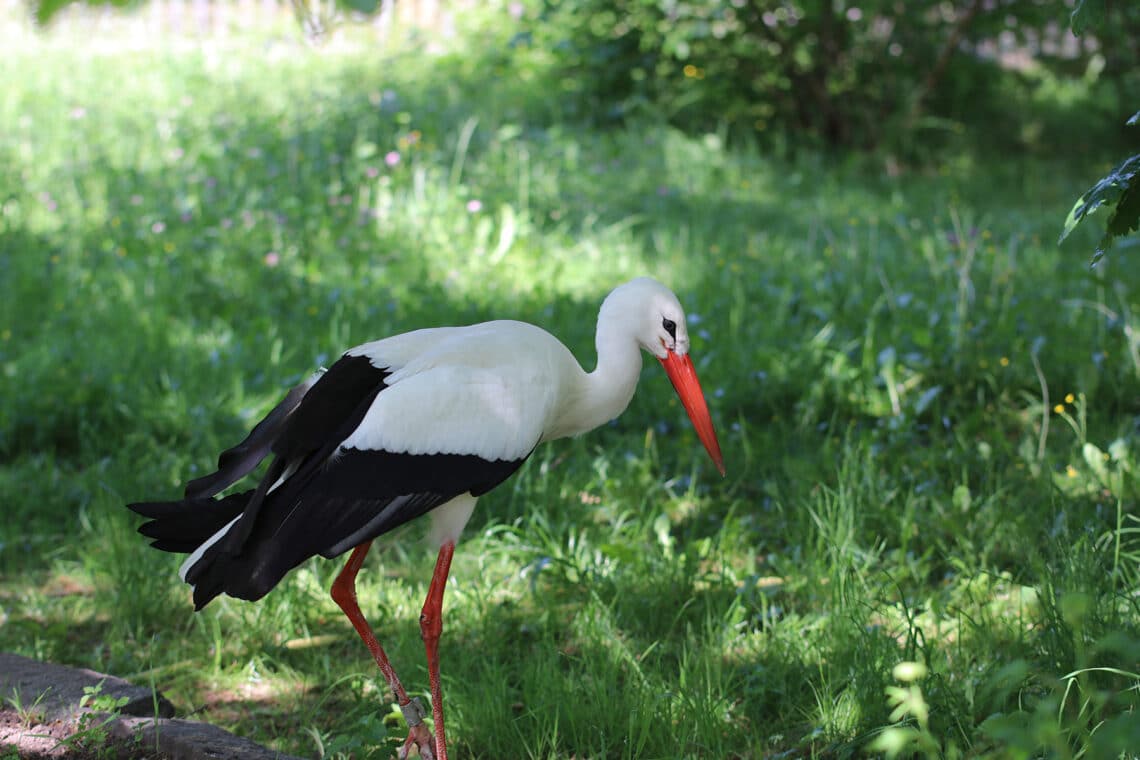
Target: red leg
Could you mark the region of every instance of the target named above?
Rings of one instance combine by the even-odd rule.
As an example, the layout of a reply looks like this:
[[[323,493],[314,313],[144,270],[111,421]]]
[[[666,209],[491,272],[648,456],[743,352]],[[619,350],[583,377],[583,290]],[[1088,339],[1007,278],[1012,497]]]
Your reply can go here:
[[[404,757],[412,744],[417,745],[422,759],[432,760],[432,734],[422,722],[423,711],[417,699],[414,703],[409,699],[388,658],[359,607],[355,587],[356,576],[371,545],[370,541],[357,545],[348,561],[332,585],[331,596],[349,619],[358,634],[368,648],[393,692],[409,725],[410,733],[400,753]]]
[[[442,628],[442,599],[455,547],[454,541],[448,541],[441,546],[427,597],[421,612],[420,624],[427,655],[432,703],[432,708],[436,739],[436,760],[447,760],[438,652],[438,644]]]

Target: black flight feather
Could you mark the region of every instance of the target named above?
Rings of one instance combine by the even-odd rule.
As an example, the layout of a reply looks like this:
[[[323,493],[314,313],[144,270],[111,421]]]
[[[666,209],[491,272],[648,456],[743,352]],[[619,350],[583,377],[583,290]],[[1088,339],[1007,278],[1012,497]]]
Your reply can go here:
[[[186,581],[195,586],[195,605],[200,608],[220,592],[251,601],[261,598],[290,570],[313,555],[333,557],[416,518],[463,493],[484,494],[517,470],[524,460],[489,461],[473,455],[441,454],[431,455],[347,450],[328,464],[293,476],[266,497],[254,527],[239,555],[225,552],[219,544],[211,547],[186,575]]]
[[[320,466],[336,449],[340,442],[358,426],[378,393],[387,386],[383,383],[391,371],[374,367],[367,357],[344,355],[310,387],[286,419],[277,427],[281,431],[270,443],[270,449],[277,457],[250,497],[239,521],[226,534],[222,548],[231,554],[240,552],[255,524],[267,494],[288,470],[297,470],[288,477],[290,481],[307,467]]]
[[[214,496],[232,485],[251,472],[270,452],[274,443],[281,435],[288,420],[300,404],[303,398],[319,377],[315,375],[291,389],[285,397],[262,421],[258,423],[241,443],[223,452],[219,457],[217,471],[209,475],[190,481],[185,488],[185,497],[189,499]]]

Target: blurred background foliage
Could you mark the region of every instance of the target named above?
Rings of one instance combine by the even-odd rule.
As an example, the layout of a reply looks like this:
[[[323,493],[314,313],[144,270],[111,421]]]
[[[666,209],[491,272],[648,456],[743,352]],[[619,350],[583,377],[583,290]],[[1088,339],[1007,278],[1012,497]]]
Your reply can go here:
[[[892,176],[909,166],[928,166],[947,156],[1004,157],[1010,152],[1090,165],[1089,178],[1104,175],[1071,206],[1060,240],[1100,208],[1107,208],[1104,233],[1092,256],[1095,264],[1117,238],[1130,235],[1140,224],[1139,154],[1119,161],[1119,151],[1135,139],[1138,105],[1131,94],[1140,90],[1140,4],[1087,0],[820,0],[811,2],[732,0],[517,0],[507,3],[512,28],[489,30],[488,47],[497,49],[501,73],[539,69],[549,98],[544,111],[559,121],[600,128],[631,123],[667,123],[691,134],[713,133],[762,147],[782,157],[819,151],[844,151],[884,159]],[[307,38],[319,41],[338,23],[367,21],[411,5],[419,12],[424,0],[288,0]],[[44,25],[70,0],[41,0],[32,6],[37,20]],[[139,6],[141,0],[109,0],[110,5]],[[481,17],[483,9],[471,4],[464,15]]]
[[[1068,27],[1075,0],[836,0],[763,2],[751,0],[521,0],[509,4],[514,33],[487,38],[511,66],[543,67],[559,100],[558,117],[602,126],[647,117],[693,132],[721,130],[733,137],[755,139],[769,149],[791,152],[824,148],[879,150],[900,161],[923,162],[942,149],[999,153],[1013,148],[1058,157],[1101,158],[1131,139],[1123,121],[1135,110],[1130,94],[1140,91],[1140,3],[1097,3],[1094,30],[1077,38]],[[369,20],[411,0],[292,0],[305,32],[318,38],[336,23]],[[33,0],[33,11],[41,23],[49,23],[67,0]],[[111,5],[139,5],[138,0],[110,0]]]
[[[965,0],[786,2],[639,0],[546,0],[535,4],[533,24],[524,42],[549,51],[563,75],[563,89],[579,106],[584,117],[600,121],[620,119],[640,110],[660,111],[677,125],[700,130],[722,125],[737,133],[753,133],[772,146],[882,148],[914,160],[940,146],[962,147],[965,139],[985,138],[977,147],[1001,150],[1014,146],[1040,151],[1086,153],[1106,138],[1118,142],[1123,100],[1140,85],[1140,4],[1113,3],[1095,37],[1076,38],[1068,31],[1068,5],[1054,0]]]

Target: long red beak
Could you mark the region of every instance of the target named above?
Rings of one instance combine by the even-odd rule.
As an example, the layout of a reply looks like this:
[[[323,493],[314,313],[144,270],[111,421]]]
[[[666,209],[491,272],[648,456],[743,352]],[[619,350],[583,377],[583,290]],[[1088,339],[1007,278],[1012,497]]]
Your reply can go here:
[[[688,355],[679,355],[672,351],[668,351],[666,357],[660,360],[690,419],[702,443],[721,475],[726,475],[722,455],[704,395],[691,359]]]

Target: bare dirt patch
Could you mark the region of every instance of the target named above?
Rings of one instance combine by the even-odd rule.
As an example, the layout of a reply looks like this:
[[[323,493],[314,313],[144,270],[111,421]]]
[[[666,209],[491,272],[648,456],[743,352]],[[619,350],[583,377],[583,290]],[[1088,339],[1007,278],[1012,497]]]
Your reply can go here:
[[[40,721],[44,719],[33,710],[29,716],[23,717],[14,709],[0,709],[0,760],[117,760],[170,760],[168,755],[141,746],[139,741],[108,736],[104,743],[84,742],[75,740],[75,726],[63,720]]]

